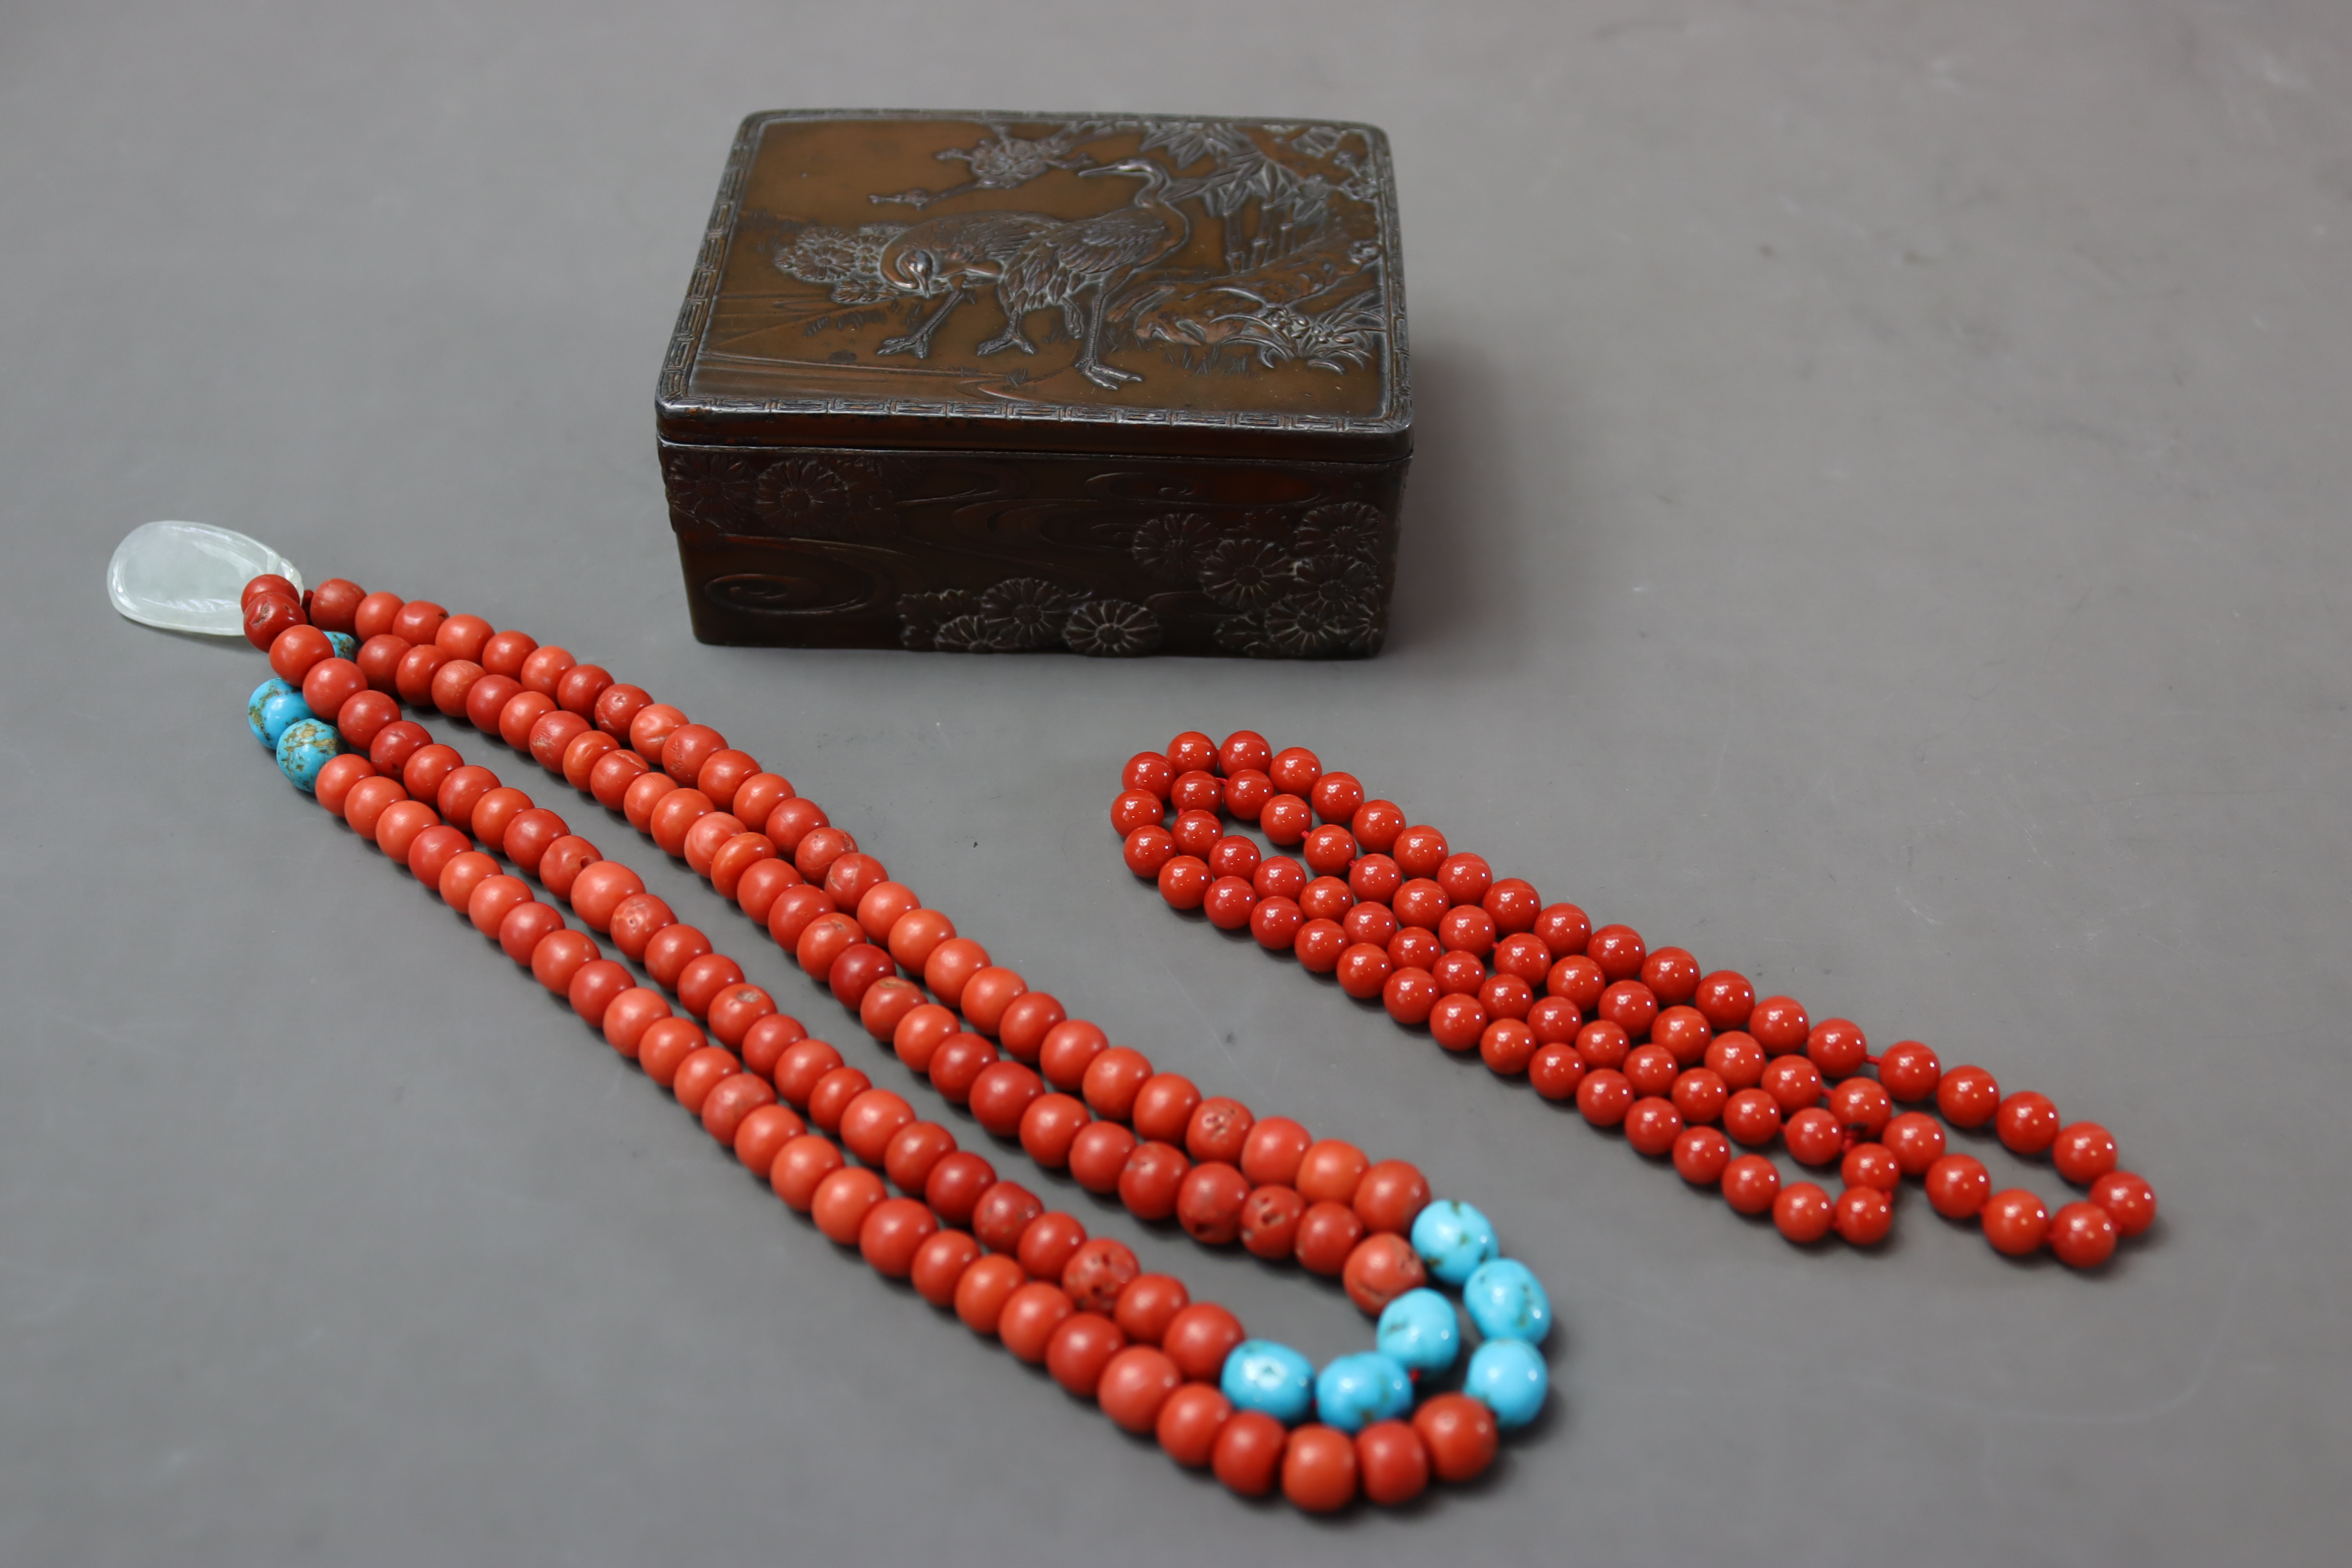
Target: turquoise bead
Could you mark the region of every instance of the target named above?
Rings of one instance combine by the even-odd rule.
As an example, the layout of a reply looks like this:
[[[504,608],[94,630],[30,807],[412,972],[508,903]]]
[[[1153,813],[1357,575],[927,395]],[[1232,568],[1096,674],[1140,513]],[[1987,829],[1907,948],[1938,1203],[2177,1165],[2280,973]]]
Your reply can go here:
[[[328,762],[346,749],[342,739],[334,727],[312,717],[288,725],[277,742],[277,758],[282,773],[305,794],[315,793],[317,776]]]
[[[1350,1435],[1370,1425],[1409,1415],[1412,1408],[1412,1384],[1406,1367],[1391,1356],[1375,1351],[1339,1357],[1327,1365],[1317,1378],[1315,1393],[1318,1418],[1324,1424]]]
[[[1460,1329],[1453,1302],[1435,1290],[1419,1287],[1396,1297],[1383,1310],[1378,1321],[1375,1341],[1379,1350],[1412,1372],[1435,1373],[1452,1366],[1460,1351]]]
[[[1448,1284],[1461,1285],[1482,1264],[1498,1254],[1498,1243],[1494,1226],[1475,1207],[1456,1201],[1439,1200],[1425,1206],[1412,1223],[1410,1239],[1413,1248],[1432,1274]]]
[[[1538,1351],[1523,1340],[1499,1340],[1482,1344],[1471,1358],[1463,1391],[1492,1410],[1498,1426],[1507,1429],[1526,1426],[1540,1412],[1548,1389],[1548,1369]]]
[[[296,688],[275,676],[257,688],[248,700],[248,727],[258,742],[274,749],[287,726],[300,720],[313,717]]]
[[[333,657],[348,659],[354,659],[358,646],[357,638],[350,634],[330,631],[325,634],[330,641]]]
[[[1239,1345],[1228,1355],[1221,1377],[1221,1390],[1236,1408],[1262,1412],[1288,1426],[1304,1419],[1314,1400],[1315,1374],[1311,1363],[1298,1352],[1272,1341],[1252,1340]]]
[[[1465,1307],[1482,1335],[1488,1340],[1516,1340],[1540,1344],[1551,1328],[1552,1310],[1545,1290],[1532,1272],[1517,1261],[1502,1258],[1479,1266],[1464,1287]]]

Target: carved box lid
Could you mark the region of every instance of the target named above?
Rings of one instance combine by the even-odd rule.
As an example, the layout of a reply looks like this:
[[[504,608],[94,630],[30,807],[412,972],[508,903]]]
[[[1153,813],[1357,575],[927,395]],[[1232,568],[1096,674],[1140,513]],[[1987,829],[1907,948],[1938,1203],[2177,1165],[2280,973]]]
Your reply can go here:
[[[659,433],[679,442],[1390,460],[1409,453],[1411,412],[1397,222],[1388,143],[1377,128],[1351,123],[882,110],[786,110],[751,115],[740,129],[659,384]]]

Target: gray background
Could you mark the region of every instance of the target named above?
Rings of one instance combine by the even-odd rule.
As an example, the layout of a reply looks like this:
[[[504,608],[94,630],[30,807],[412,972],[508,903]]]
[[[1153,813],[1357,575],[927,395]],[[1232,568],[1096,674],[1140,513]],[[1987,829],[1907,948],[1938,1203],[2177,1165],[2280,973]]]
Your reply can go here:
[[[2350,1525],[2344,1050],[2352,359],[2352,14],[2332,0],[1368,5],[56,5],[0,8],[0,658],[6,670],[0,923],[0,1559],[44,1563],[988,1561],[2320,1562]],[[116,619],[100,573],[121,533],[154,516],[229,523],[329,574],[480,612],[604,660],[770,760],[1003,960],[1204,1085],[1400,1156],[1489,1211],[1559,1303],[1552,1414],[1479,1489],[1328,1524],[1229,1500],[822,1241],[504,959],[280,783],[242,730],[257,656]],[[1370,119],[1397,150],[1422,420],[1391,651],[1368,665],[719,651],[691,641],[652,455],[652,382],[734,123],[755,108],[865,103],[1139,108]],[[1173,919],[1121,868],[1104,814],[1123,758],[1182,729],[1248,727],[1316,749],[1512,872],[1891,1038],[1914,1035],[2109,1125],[2164,1201],[2159,1228],[2098,1278],[2003,1262],[1911,1195],[1880,1255],[1801,1254],[1564,1114],[1240,943]],[[1366,1337],[1338,1293],[1154,1235],[1053,1182],[1035,1184],[1320,1360]],[[679,867],[656,885],[858,1061],[873,1047]],[[641,868],[655,855],[614,822],[594,834]]]

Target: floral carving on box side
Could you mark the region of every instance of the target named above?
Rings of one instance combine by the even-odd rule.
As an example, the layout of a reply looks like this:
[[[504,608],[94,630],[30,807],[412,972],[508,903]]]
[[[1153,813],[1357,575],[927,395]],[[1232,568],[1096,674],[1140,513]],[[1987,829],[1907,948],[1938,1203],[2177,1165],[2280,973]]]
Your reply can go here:
[[[1360,498],[1372,479],[1334,468],[1283,502],[1160,469],[1070,465],[1047,470],[967,456],[937,461],[909,454],[677,446],[663,455],[676,529],[732,552],[699,591],[709,603],[761,621],[824,626],[829,617],[882,616],[878,632],[911,650],[1007,653],[1064,649],[1101,658],[1168,651],[1281,658],[1361,657],[1377,651],[1384,638],[1395,526],[1385,510]]]

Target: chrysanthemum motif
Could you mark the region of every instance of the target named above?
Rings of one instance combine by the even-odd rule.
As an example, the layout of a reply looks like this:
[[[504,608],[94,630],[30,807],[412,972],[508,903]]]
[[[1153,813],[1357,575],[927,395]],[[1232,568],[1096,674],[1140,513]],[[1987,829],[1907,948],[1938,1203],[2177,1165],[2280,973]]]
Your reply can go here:
[[[1040,578],[1013,578],[997,584],[982,596],[981,606],[985,626],[999,646],[1011,649],[1034,649],[1051,647],[1059,640],[1076,595]]]
[[[933,635],[933,647],[941,651],[978,653],[1010,651],[1013,646],[1002,637],[986,615],[967,614],[954,616],[940,624]]]
[[[1307,513],[1297,534],[1299,552],[1310,555],[1333,554],[1370,562],[1378,556],[1384,520],[1380,510],[1363,502],[1347,501],[1319,507]]]
[[[848,535],[853,508],[853,490],[849,479],[830,465],[812,458],[793,458],[772,464],[759,478],[754,502],[762,518],[786,537],[838,538]]]
[[[1281,654],[1291,657],[1307,657],[1335,652],[1370,629],[1370,611],[1360,605],[1341,606],[1336,612],[1320,607],[1302,595],[1293,595],[1266,610],[1263,618],[1268,642]]]
[[[976,615],[979,609],[979,595],[964,590],[947,590],[937,593],[902,595],[896,606],[901,620],[901,642],[908,649],[920,651],[934,648],[937,632],[943,624],[959,616]]]
[[[1107,598],[1084,602],[1072,611],[1065,625],[1063,637],[1074,651],[1092,657],[1132,657],[1150,652],[1160,641],[1161,628],[1156,617],[1145,606],[1127,601]]]
[[[1292,562],[1284,550],[1275,543],[1254,539],[1228,539],[1218,543],[1208,554],[1201,578],[1202,587],[1216,603],[1236,609],[1255,608],[1272,602],[1290,586]]]
[[[742,512],[751,504],[761,470],[757,461],[740,457],[714,456],[704,450],[687,447],[671,451],[667,461],[667,487],[673,512],[688,523],[726,531],[737,531]]]
[[[1263,615],[1267,638],[1282,653],[1295,657],[1330,653],[1360,640],[1371,632],[1378,611],[1373,598],[1378,578],[1369,564],[1334,555],[1319,555],[1297,563],[1294,588]]]
[[[1295,568],[1297,587],[1290,596],[1326,614],[1336,614],[1351,605],[1368,610],[1377,585],[1377,575],[1369,563],[1333,554],[1317,554],[1299,562]]]
[[[1135,559],[1151,574],[1171,584],[1190,585],[1198,580],[1210,550],[1217,543],[1217,530],[1210,519],[1200,514],[1179,513],[1152,518],[1139,529],[1129,548]]]
[[[1278,657],[1278,651],[1267,638],[1261,616],[1255,614],[1242,614],[1219,617],[1212,635],[1218,647],[1229,652],[1262,658]]]
[[[1238,531],[1250,538],[1279,543],[1295,553],[1294,530],[1298,520],[1294,509],[1255,509],[1242,513],[1238,521]]]

